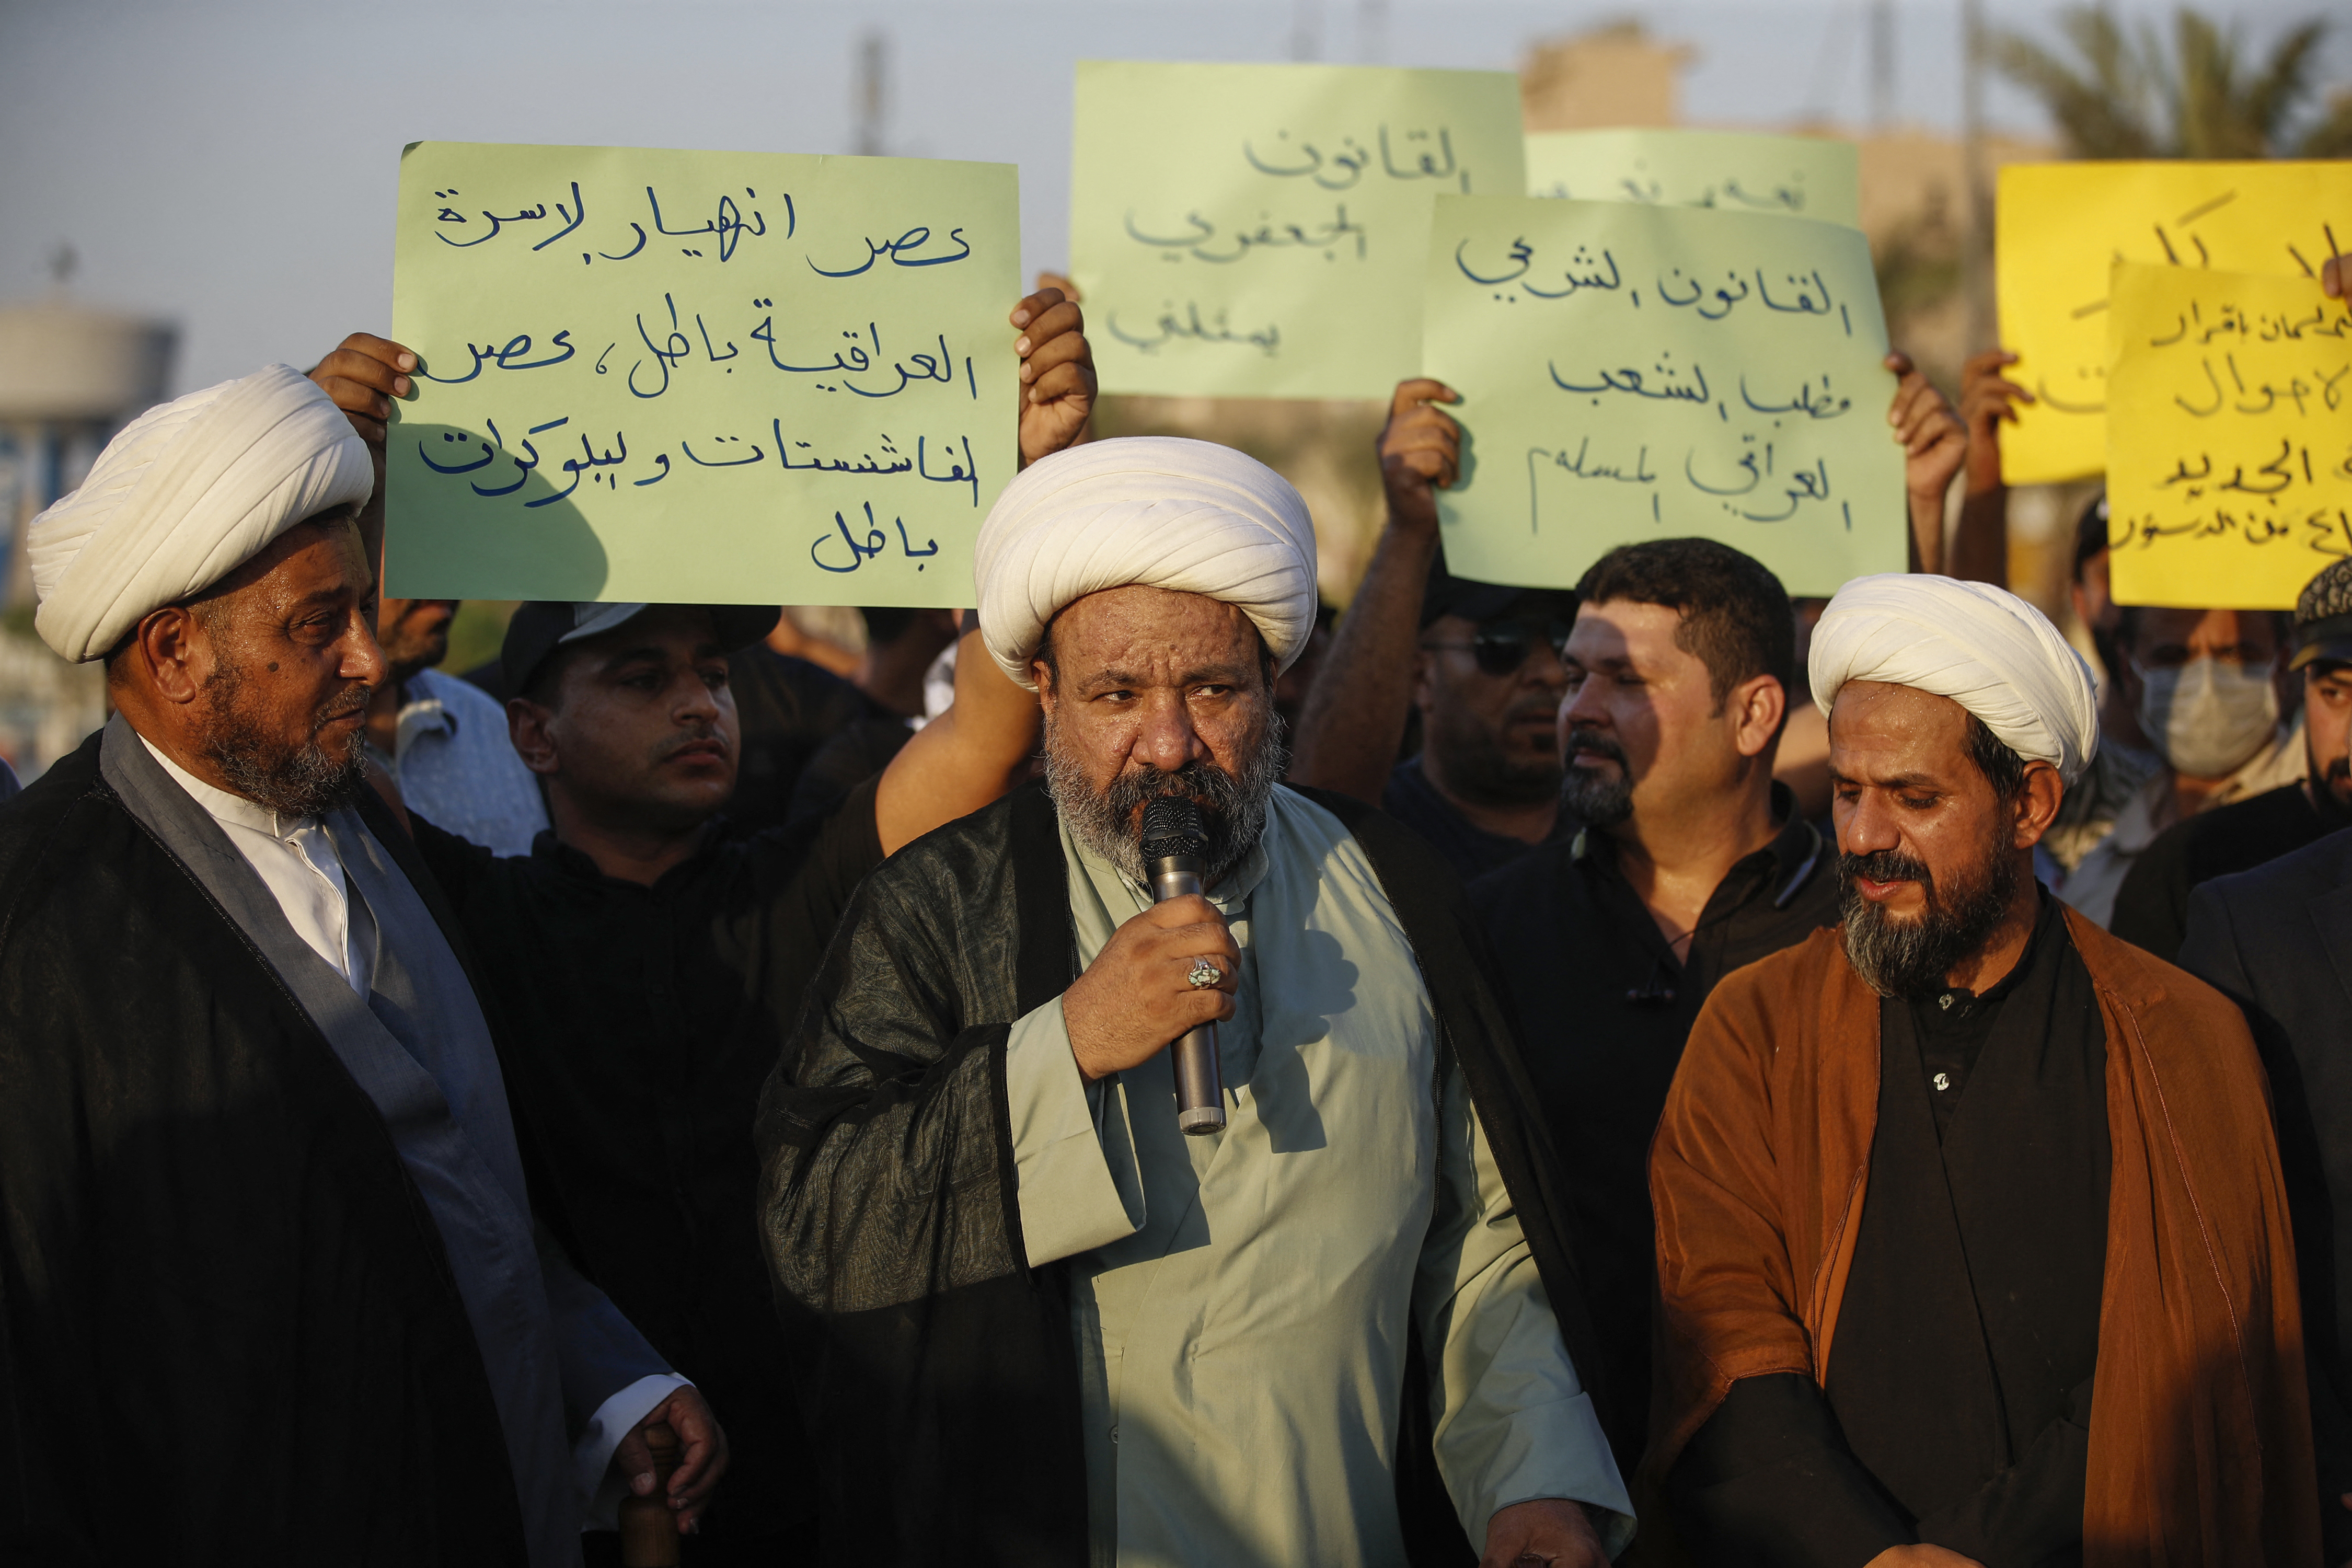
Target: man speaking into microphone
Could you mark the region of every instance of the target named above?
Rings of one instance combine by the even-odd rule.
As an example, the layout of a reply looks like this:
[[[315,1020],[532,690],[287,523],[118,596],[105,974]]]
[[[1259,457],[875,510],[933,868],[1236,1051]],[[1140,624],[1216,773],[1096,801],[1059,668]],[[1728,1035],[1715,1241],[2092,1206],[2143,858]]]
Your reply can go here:
[[[1008,675],[1038,689],[1045,718],[1046,779],[905,848],[864,884],[818,977],[761,1114],[762,1230],[832,1509],[824,1539],[856,1545],[860,1562],[1173,1565],[1538,1561],[1595,1568],[1631,1536],[1630,1505],[1573,1353],[1591,1335],[1560,1227],[1558,1179],[1463,891],[1433,853],[1367,806],[1280,786],[1285,757],[1271,689],[1311,631],[1316,605],[1313,527],[1296,490],[1252,458],[1204,442],[1140,437],[1083,445],[1034,464],[1008,487],[981,530],[975,562],[982,637]],[[1185,1136],[1170,1042],[1213,1023],[1224,1126]],[[1159,831],[1146,855],[1146,812],[1171,801],[1198,810],[1181,852]],[[1154,901],[1155,868],[1172,857],[1195,864],[1202,892]]]

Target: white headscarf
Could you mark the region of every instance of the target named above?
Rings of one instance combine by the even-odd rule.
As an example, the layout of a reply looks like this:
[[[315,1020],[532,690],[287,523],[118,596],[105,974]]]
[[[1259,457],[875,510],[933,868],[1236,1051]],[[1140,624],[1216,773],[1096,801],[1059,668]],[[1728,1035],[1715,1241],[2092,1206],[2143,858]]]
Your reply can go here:
[[[1009,483],[980,530],[974,560],[982,631],[990,652],[1012,680],[1034,689],[1030,663],[1054,615],[1087,594],[1134,584],[1202,595],[1238,605],[1255,623],[1281,669],[1304,651],[1317,612],[1317,554],[1311,519],[1296,489],[1271,469],[1236,450],[1212,443],[1171,437],[1125,437],[1073,447],[1034,464]]]
[[[2089,764],[2099,744],[2095,688],[2086,664],[2040,610],[2001,588],[1936,575],[1889,573],[1851,580],[1829,603],[1813,634],[1808,668],[1814,700],[1825,715],[1847,681],[1863,680],[1913,687],[1948,698],[1970,711],[2021,758],[2049,763],[2071,786]]]
[[[27,534],[27,557],[38,602],[35,626],[50,648],[76,663],[105,657],[147,614],[202,592],[255,555],[296,523],[338,505],[365,501],[373,485],[367,448],[324,391],[282,363],[152,408],[122,429],[100,454],[82,485],[36,517]]]

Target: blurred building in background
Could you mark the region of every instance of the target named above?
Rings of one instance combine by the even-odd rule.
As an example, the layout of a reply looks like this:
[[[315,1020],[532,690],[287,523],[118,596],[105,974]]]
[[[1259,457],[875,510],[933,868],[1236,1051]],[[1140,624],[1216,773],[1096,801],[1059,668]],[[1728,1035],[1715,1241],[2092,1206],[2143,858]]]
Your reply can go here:
[[[57,282],[46,297],[0,306],[0,752],[27,781],[73,747],[105,718],[102,669],[68,665],[50,652],[33,632],[33,588],[23,549],[26,529],[39,510],[78,486],[106,443],[129,419],[165,397],[177,334],[171,325],[151,319],[78,304],[66,291],[73,259],[66,250],[53,266]]]

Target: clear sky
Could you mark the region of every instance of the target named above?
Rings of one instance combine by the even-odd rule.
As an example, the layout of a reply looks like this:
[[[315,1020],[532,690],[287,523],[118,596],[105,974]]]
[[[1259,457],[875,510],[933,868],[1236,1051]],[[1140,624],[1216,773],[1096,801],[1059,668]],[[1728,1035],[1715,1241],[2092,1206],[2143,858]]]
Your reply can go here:
[[[879,28],[891,58],[888,151],[1019,164],[1028,268],[1059,264],[1065,250],[1072,62],[1080,58],[1281,60],[1307,43],[1325,60],[1510,68],[1528,42],[1638,11],[1654,35],[1697,49],[1685,83],[1685,112],[1694,121],[1769,126],[1811,112],[1856,122],[1867,106],[1862,0],[1677,0],[1643,6],[1517,0],[415,0],[368,5],[241,0],[0,0],[0,300],[37,294],[61,242],[78,251],[77,297],[174,319],[183,330],[176,389],[209,384],[276,358],[306,366],[347,331],[388,324],[397,154],[412,140],[454,139],[829,153],[851,150],[857,40]],[[1906,119],[1948,129],[1958,121],[1957,0],[1897,0],[1897,101]],[[2339,6],[2251,0],[2221,7],[2261,44],[2294,19]],[[2038,0],[1986,0],[1994,23],[2039,32],[2053,8]],[[2042,130],[2032,104],[2005,89],[1992,98],[1997,125]],[[2322,78],[2352,80],[2352,25],[2332,40]],[[2113,0],[2127,17],[2168,16],[2158,0]]]

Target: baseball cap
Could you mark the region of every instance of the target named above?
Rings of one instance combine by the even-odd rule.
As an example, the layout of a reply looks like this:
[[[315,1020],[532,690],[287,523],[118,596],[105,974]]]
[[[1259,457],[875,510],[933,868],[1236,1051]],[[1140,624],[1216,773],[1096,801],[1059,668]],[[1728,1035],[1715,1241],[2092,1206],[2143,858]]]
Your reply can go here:
[[[2289,662],[2289,669],[2299,669],[2318,661],[2352,663],[2352,558],[2330,563],[2307,583],[2299,595],[2294,616],[2294,651]]]
[[[647,609],[665,607],[646,603],[562,602],[533,601],[519,605],[509,624],[500,654],[501,670],[509,694],[524,693],[549,657],[560,647],[619,628]],[[720,644],[730,654],[761,641],[776,625],[782,610],[780,605],[699,605],[712,616]]]

